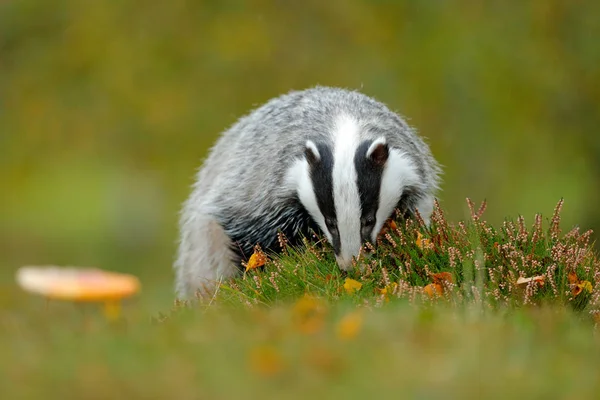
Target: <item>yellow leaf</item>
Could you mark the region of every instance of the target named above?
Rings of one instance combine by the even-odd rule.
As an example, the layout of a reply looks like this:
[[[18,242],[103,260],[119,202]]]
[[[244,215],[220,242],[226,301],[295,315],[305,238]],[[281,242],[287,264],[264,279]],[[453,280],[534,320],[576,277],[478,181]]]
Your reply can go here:
[[[377,290],[379,293],[379,294],[383,295],[387,303],[388,300],[389,302],[389,298],[388,294],[393,294],[396,289],[398,286],[399,285],[395,282],[392,283],[385,287]]]
[[[440,284],[436,283],[432,283],[427,285],[423,288],[424,293],[426,293],[431,299],[435,296],[441,296],[443,293],[443,286]]]
[[[277,349],[271,346],[259,346],[252,349],[249,355],[249,365],[251,370],[256,373],[263,376],[272,376],[277,374],[284,369],[284,365],[283,360]]]
[[[293,322],[297,330],[305,334],[312,334],[321,330],[324,324],[325,317],[327,313],[327,309],[325,303],[319,299],[309,295],[305,295],[297,301],[292,310],[292,316]]]
[[[249,271],[249,270],[258,268],[266,264],[267,258],[266,256],[260,249],[256,248],[255,249],[248,262],[246,266],[245,271]]]
[[[363,317],[362,312],[358,311],[354,311],[345,315],[340,321],[337,326],[337,335],[340,339],[345,340],[353,339],[359,332],[363,324]]]
[[[568,273],[568,281],[571,287],[571,292],[574,296],[578,296],[584,289],[589,293],[593,293],[593,288],[591,283],[587,280],[583,281],[580,281],[577,275],[573,270]]]
[[[432,245],[429,239],[423,238],[423,235],[419,232],[417,232],[417,237],[416,244],[419,248],[424,249],[428,249],[432,248]]]
[[[361,283],[355,280],[350,278],[346,278],[343,286],[347,293],[348,293],[352,294],[361,289],[362,285]]]
[[[585,290],[589,293],[593,293],[593,289],[592,284],[588,281],[582,281],[580,282],[575,284],[572,289],[572,293],[574,296],[578,296],[583,290]]]

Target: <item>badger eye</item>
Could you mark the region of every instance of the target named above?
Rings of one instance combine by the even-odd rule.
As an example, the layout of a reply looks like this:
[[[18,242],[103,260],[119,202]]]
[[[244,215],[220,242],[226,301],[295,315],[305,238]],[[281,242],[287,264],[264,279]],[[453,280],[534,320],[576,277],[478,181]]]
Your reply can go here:
[[[364,222],[365,226],[373,226],[375,223],[375,218],[371,217],[367,217]]]

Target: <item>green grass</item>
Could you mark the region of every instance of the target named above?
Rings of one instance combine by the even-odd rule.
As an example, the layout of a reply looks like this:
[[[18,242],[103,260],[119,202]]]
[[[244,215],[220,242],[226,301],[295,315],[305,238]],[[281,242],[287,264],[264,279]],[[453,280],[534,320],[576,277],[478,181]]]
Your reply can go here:
[[[0,327],[0,384],[4,398],[212,398],[365,398],[507,398],[514,395],[524,398],[596,398],[600,383],[600,343],[595,335],[600,263],[591,249],[590,233],[560,232],[561,201],[546,224],[537,216],[527,229],[522,220],[508,221],[499,229],[494,229],[482,219],[484,205],[478,211],[471,204],[472,220],[450,225],[437,207],[430,230],[417,221],[396,219],[397,229],[389,228],[376,249],[366,249],[357,262],[355,273],[339,272],[328,245],[317,237],[298,250],[283,244],[283,255],[271,255],[264,267],[247,271],[242,277],[223,283],[214,297],[186,303],[177,302],[169,309],[149,309],[147,296],[125,303],[123,320],[113,325],[105,322],[96,306],[81,307],[66,303],[49,303],[14,292],[5,295],[16,303],[2,309]],[[431,297],[422,288],[434,281],[440,271],[450,273],[452,281],[440,280],[443,295]],[[519,285],[516,278],[544,275],[543,281]],[[348,278],[361,283],[360,289],[352,291],[343,287]]]

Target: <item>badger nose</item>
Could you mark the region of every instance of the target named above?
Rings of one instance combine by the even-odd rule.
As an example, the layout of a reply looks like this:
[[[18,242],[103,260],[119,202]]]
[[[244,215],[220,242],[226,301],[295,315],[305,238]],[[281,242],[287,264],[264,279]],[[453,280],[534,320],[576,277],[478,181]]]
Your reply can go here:
[[[338,255],[337,257],[336,255],[336,261],[338,265],[341,270],[348,271],[352,269],[352,257],[347,258]]]

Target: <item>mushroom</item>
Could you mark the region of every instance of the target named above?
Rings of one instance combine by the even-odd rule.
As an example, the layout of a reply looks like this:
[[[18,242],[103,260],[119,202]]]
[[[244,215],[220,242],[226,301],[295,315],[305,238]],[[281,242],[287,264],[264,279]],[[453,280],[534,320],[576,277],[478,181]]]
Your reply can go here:
[[[65,300],[76,302],[102,302],[104,306],[104,314],[107,319],[113,321],[120,317],[120,301],[137,293],[140,289],[140,283],[138,278],[132,275],[113,272],[95,268],[44,266],[25,266],[18,269],[16,276],[17,283],[26,291],[41,295],[49,299]]]

